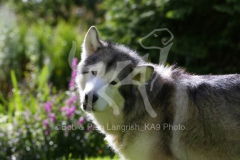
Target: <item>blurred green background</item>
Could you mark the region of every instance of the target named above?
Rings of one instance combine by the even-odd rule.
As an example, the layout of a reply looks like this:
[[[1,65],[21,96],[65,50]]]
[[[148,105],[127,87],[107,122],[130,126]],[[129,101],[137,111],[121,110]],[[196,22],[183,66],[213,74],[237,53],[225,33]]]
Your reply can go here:
[[[79,107],[76,90],[71,84],[75,77],[75,62],[80,60],[81,46],[85,33],[91,25],[95,25],[98,29],[102,39],[124,44],[131,47],[142,55],[149,53],[149,61],[158,63],[160,51],[156,49],[146,50],[139,43],[139,39],[147,35],[155,29],[168,28],[174,36],[173,45],[168,55],[167,64],[175,64],[184,68],[190,73],[203,74],[221,74],[240,73],[240,29],[240,0],[203,0],[199,1],[189,0],[126,0],[122,1],[106,0],[10,0],[0,2],[0,149],[0,159],[106,159],[119,158],[109,148],[102,135],[92,128],[91,124]],[[164,46],[162,42],[169,38],[169,34],[163,32],[157,37],[148,38],[144,43],[148,46]],[[72,64],[68,62],[70,51],[74,52],[76,58]]]

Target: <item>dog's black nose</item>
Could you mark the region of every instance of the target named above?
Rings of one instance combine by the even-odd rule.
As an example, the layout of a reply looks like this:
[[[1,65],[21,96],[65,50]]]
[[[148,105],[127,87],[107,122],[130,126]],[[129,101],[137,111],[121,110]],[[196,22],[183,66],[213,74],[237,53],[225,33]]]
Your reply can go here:
[[[95,94],[86,94],[85,97],[85,102],[88,103],[88,99],[90,98],[92,98],[92,103],[94,103],[98,100],[98,96]],[[92,96],[93,97],[91,97],[91,96]]]
[[[95,94],[91,92],[90,92],[86,94],[85,95],[85,99],[83,105],[83,109],[86,111],[93,111],[94,110],[93,107],[93,103],[95,103],[98,99],[98,98],[97,94]]]

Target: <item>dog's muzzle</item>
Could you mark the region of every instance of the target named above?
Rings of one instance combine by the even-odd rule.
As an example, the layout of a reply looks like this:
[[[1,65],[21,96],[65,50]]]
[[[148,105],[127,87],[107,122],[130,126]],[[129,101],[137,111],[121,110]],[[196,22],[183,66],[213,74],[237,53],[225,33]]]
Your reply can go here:
[[[98,99],[98,95],[97,95],[94,93],[90,92],[90,93],[85,94],[85,97],[83,105],[83,109],[86,111],[93,111],[94,109],[93,110],[93,105]]]

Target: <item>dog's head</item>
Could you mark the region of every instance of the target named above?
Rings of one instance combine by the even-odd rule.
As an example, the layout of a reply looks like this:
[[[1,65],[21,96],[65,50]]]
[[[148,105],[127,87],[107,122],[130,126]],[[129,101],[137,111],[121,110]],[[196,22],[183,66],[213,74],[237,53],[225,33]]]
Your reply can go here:
[[[124,46],[110,43],[100,40],[96,27],[91,27],[88,31],[83,42],[82,47],[81,61],[78,66],[78,74],[76,80],[80,94],[80,100],[82,109],[88,111],[103,111],[109,108],[113,108],[116,114],[125,107],[126,103],[136,103],[135,99],[131,98],[136,94],[135,92],[136,86],[144,85],[147,80],[151,77],[153,71],[153,67],[142,60],[135,52]]]

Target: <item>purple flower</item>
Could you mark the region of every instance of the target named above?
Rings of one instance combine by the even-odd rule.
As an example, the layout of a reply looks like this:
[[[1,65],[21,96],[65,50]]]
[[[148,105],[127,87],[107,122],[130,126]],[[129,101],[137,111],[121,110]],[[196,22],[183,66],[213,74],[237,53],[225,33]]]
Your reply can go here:
[[[74,89],[75,85],[75,77],[71,77],[71,79],[69,83],[69,87],[70,91],[72,89]]]
[[[82,125],[86,120],[86,117],[82,116],[84,117],[81,117],[77,123],[78,125]]]
[[[70,119],[73,114],[74,114],[76,107],[74,106],[70,107],[65,107],[61,108],[61,109],[62,112],[66,112],[66,116]]]
[[[76,68],[78,63],[78,59],[77,58],[73,58],[72,63],[71,65],[73,66],[71,67],[75,69]]]
[[[75,86],[75,79],[77,74],[77,70],[76,70],[78,62],[78,59],[76,58],[75,57],[72,61],[72,65],[71,63],[72,67],[73,70],[72,71],[71,78],[69,84],[69,89],[73,89]]]
[[[73,80],[74,79],[75,80],[77,73],[78,72],[74,69],[72,72],[71,76]]]
[[[87,131],[89,132],[93,130],[93,126],[92,125],[88,127]]]
[[[44,108],[47,113],[50,113],[52,108],[52,106],[51,102],[47,101],[44,105]]]
[[[76,58],[75,57],[72,61],[72,70],[73,68],[72,72],[71,77],[69,84],[69,89],[74,89],[75,85],[75,79],[77,74],[77,70],[76,70],[78,62],[78,59]]]
[[[55,122],[55,114],[53,113],[52,112],[49,116],[50,120],[53,122]]]
[[[75,111],[75,108],[77,107],[74,106],[70,108],[69,109],[67,113],[67,118],[68,116],[69,120]]]
[[[69,86],[70,89],[73,89],[75,85],[75,82],[74,81],[70,81]]]
[[[48,128],[45,132],[45,135],[49,135],[50,134],[50,130]]]
[[[74,96],[66,100],[66,104],[69,106],[70,106],[75,103],[76,103],[77,99],[77,95],[74,95]]]
[[[48,125],[48,120],[46,119],[43,120],[43,124],[46,128]]]
[[[68,125],[67,128],[67,130],[71,130],[72,126],[71,128],[71,125]]]
[[[69,84],[69,88],[72,89],[75,87],[75,80],[77,73],[78,72],[74,69],[72,72],[71,77]]]
[[[62,110],[60,111],[65,112],[69,110],[69,107],[64,107],[60,109]]]

